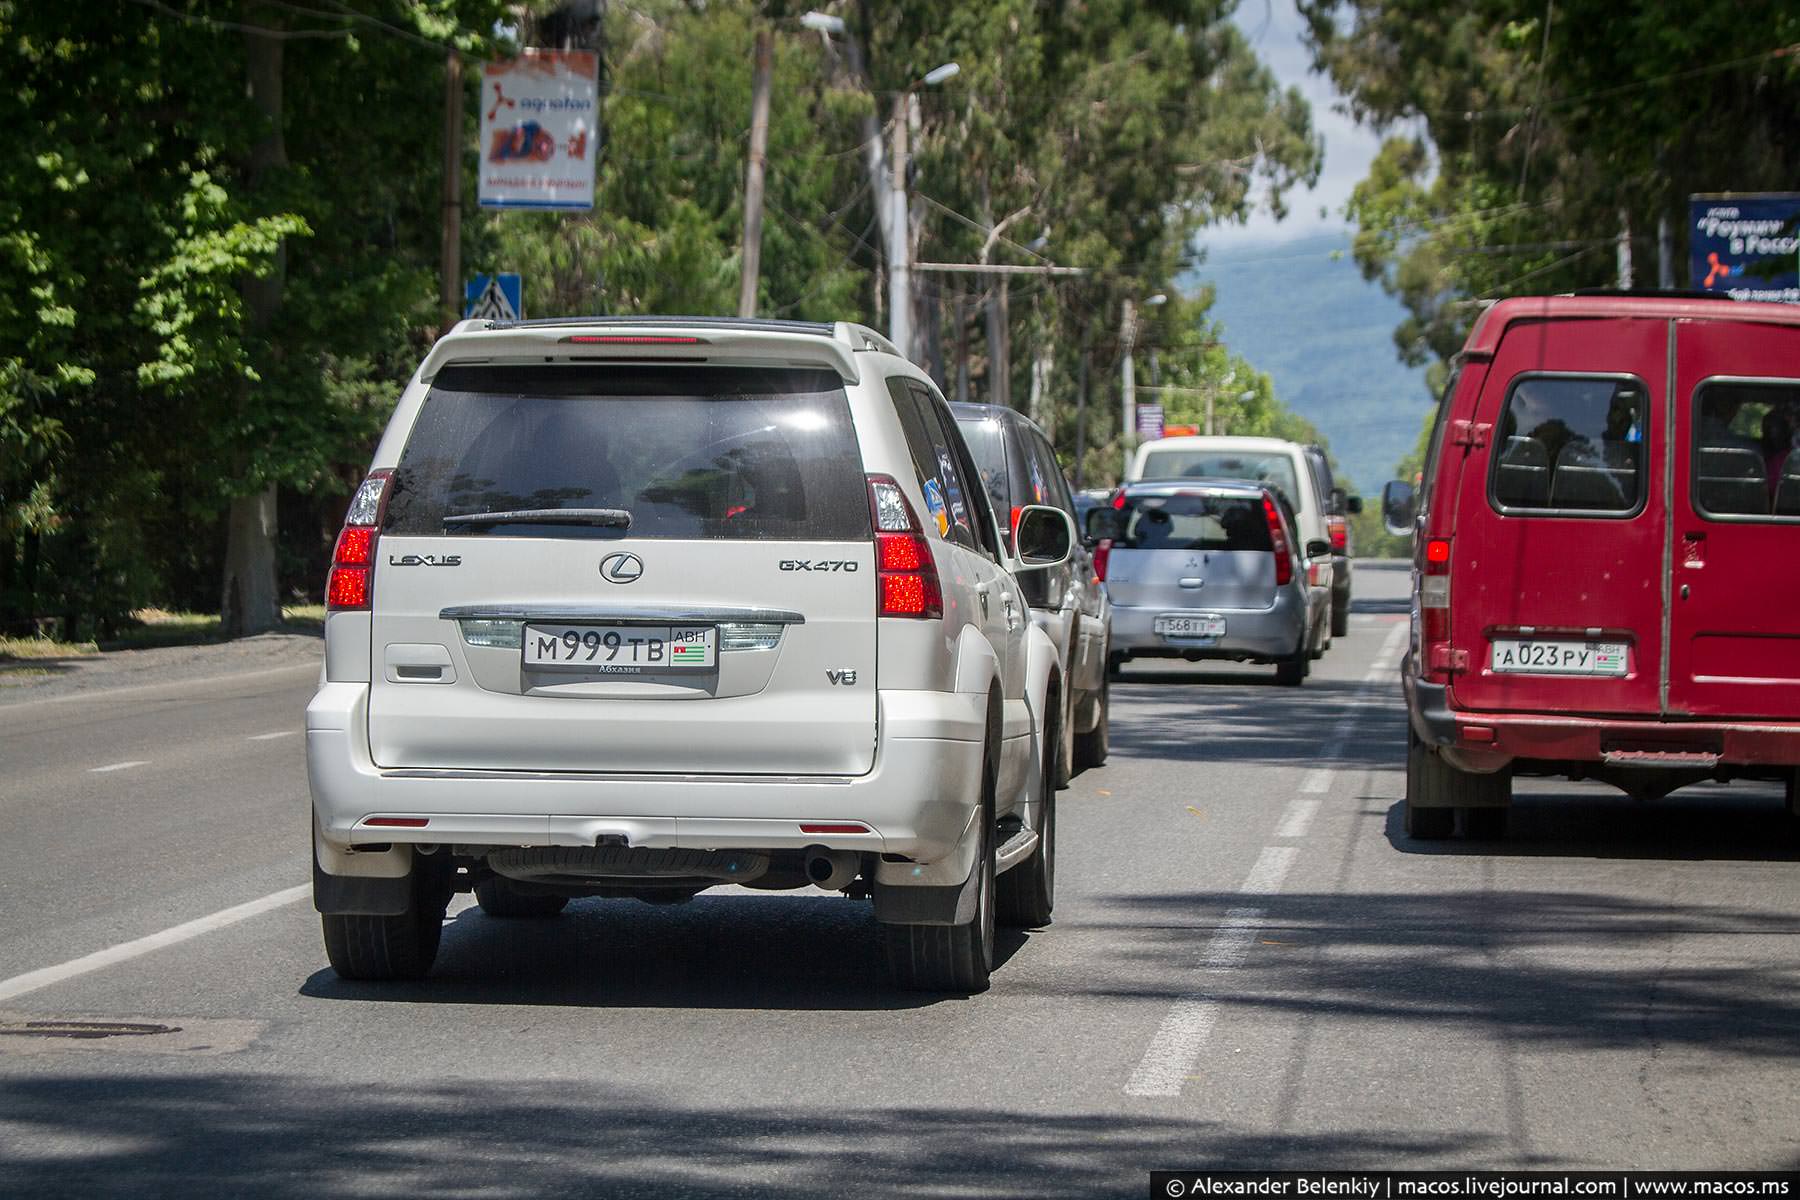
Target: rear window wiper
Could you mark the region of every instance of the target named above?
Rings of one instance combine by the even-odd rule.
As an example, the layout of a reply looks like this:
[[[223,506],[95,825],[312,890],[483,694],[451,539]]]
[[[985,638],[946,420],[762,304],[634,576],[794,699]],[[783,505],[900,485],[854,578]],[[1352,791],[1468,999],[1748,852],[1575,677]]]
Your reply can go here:
[[[444,515],[442,522],[443,526],[481,528],[503,525],[530,524],[575,525],[622,529],[630,527],[632,516],[629,510],[614,508],[539,508]]]

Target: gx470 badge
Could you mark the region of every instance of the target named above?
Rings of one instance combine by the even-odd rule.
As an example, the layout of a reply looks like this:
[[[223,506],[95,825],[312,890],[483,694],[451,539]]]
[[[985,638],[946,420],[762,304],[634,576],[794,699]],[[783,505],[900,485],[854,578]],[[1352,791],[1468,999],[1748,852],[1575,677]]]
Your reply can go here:
[[[785,572],[803,571],[855,573],[858,569],[858,562],[851,560],[780,560],[778,569]]]

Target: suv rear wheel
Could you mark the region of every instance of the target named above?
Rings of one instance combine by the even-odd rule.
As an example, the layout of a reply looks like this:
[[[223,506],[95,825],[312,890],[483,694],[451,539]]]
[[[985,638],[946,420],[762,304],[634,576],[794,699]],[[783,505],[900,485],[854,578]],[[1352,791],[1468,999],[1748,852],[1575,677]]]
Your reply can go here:
[[[1333,637],[1346,637],[1349,632],[1349,602],[1347,597],[1341,602],[1333,602],[1331,617],[1331,632]]]
[[[891,977],[897,987],[915,991],[978,993],[988,990],[995,955],[996,933],[996,872],[994,834],[995,751],[991,747],[985,773],[983,805],[976,822],[980,839],[975,865],[976,893],[974,911],[969,922],[953,925],[890,924],[884,930]]]
[[[329,963],[340,979],[371,981],[416,980],[428,973],[436,958],[450,894],[450,866],[447,856],[415,857],[411,875],[411,893],[408,911],[392,916],[321,914],[322,932]]]

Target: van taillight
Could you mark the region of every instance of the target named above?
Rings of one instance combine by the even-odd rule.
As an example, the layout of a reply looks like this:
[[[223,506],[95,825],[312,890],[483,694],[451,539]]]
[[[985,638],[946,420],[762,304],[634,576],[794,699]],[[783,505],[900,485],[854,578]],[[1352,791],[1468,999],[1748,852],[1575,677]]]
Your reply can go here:
[[[375,550],[392,471],[383,469],[371,472],[358,489],[347,511],[344,524],[336,543],[326,588],[327,611],[365,610],[370,608]]]
[[[1425,661],[1428,666],[1441,656],[1433,652],[1434,644],[1448,643],[1450,636],[1449,606],[1450,594],[1450,557],[1451,545],[1449,539],[1435,538],[1427,540],[1424,549],[1424,567],[1421,577],[1420,598],[1422,621],[1421,635],[1425,646]]]
[[[929,544],[910,505],[896,481],[887,475],[868,475],[871,515],[875,531],[879,616],[930,619],[942,617],[942,600],[939,578]]]
[[[1327,518],[1328,537],[1333,552],[1343,552],[1347,550],[1348,539],[1347,520],[1341,516],[1332,516]]]
[[[1293,577],[1293,559],[1282,518],[1272,499],[1265,494],[1263,500],[1263,506],[1275,557],[1276,579],[1277,586],[1284,586],[1290,583]]]

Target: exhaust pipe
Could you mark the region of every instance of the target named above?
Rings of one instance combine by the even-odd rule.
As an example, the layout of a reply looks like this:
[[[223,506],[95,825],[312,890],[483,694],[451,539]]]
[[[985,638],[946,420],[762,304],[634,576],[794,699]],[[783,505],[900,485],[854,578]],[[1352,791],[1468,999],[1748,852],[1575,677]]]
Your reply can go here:
[[[805,872],[808,879],[815,885],[827,891],[842,891],[855,879],[860,870],[860,856],[852,851],[827,849],[822,847],[810,847],[805,852]]]

